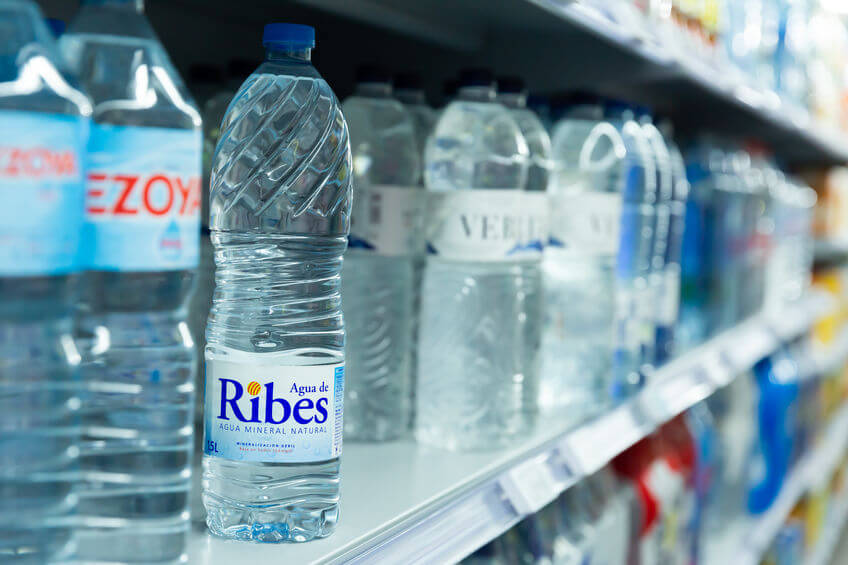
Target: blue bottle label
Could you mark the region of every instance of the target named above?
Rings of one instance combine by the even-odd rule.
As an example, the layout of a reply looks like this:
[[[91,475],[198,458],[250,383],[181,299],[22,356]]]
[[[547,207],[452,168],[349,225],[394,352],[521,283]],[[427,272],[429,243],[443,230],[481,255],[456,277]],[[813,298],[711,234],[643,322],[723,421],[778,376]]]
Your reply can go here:
[[[198,265],[199,248],[201,181],[201,135],[199,131],[103,124],[93,124],[88,147],[89,169],[87,179],[85,227],[83,243],[88,268],[94,270],[139,271],[180,270],[194,268]]]
[[[344,367],[343,363],[308,366],[287,366],[246,364],[215,360],[206,360],[205,454],[236,461],[303,463],[329,460],[340,456],[342,445]]]
[[[82,157],[88,126],[88,119],[61,114],[15,111],[0,111],[0,130],[3,134],[0,140],[0,218],[0,276],[29,276],[68,273],[79,269],[79,246],[84,206],[84,165]]]

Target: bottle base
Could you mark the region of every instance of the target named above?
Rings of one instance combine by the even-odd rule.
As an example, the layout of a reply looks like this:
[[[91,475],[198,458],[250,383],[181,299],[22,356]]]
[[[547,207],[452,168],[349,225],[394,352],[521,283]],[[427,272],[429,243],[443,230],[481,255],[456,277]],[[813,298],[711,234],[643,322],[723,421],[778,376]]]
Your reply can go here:
[[[284,507],[280,508],[242,507],[225,506],[215,497],[203,495],[207,515],[206,522],[211,534],[222,538],[263,543],[299,543],[327,537],[335,531],[339,513],[338,505],[325,508],[310,510],[299,508]]]

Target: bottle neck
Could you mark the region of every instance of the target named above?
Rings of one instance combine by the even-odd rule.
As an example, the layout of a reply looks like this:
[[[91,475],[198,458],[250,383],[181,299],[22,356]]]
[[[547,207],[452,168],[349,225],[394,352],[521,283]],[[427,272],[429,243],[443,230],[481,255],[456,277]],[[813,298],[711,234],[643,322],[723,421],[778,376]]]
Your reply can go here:
[[[397,99],[406,104],[419,104],[421,105],[426,104],[426,100],[423,90],[405,89],[401,89],[399,90],[395,90],[395,95]]]
[[[527,95],[520,93],[505,93],[497,95],[498,101],[505,106],[509,108],[525,108],[527,104]]]
[[[307,47],[286,45],[266,45],[265,59],[271,61],[288,61],[311,62],[311,53],[312,49]]]
[[[104,6],[113,9],[136,13],[144,13],[144,0],[82,0],[81,5],[84,6]]]
[[[363,82],[356,85],[354,92],[355,95],[369,97],[383,98],[390,97],[392,93],[392,87],[390,83],[370,82]]]
[[[480,86],[465,86],[458,89],[456,98],[461,100],[485,102],[492,102],[495,100],[496,92],[491,86],[485,85]]]

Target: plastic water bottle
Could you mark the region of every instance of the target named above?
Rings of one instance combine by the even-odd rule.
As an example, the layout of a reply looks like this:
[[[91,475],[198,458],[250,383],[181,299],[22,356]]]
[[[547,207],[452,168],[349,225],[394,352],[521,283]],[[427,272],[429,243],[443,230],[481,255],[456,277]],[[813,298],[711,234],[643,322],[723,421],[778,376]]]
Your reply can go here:
[[[551,236],[544,253],[544,286],[546,307],[544,320],[539,403],[567,408],[575,423],[607,404],[611,384],[616,256],[619,245],[621,214],[621,197],[613,191],[609,171],[619,165],[615,141],[618,137],[616,130],[603,119],[603,108],[599,98],[585,94],[574,94],[561,104],[562,117],[554,126],[552,134],[552,151],[554,168],[549,190],[551,197]],[[630,357],[637,357],[637,344],[634,338]]]
[[[394,86],[394,94],[412,116],[419,155],[423,169],[424,153],[427,141],[433,130],[438,119],[439,112],[427,105],[425,95],[418,75],[411,73],[401,73],[395,77]],[[409,428],[413,427],[415,418],[415,397],[417,378],[421,296],[421,285],[425,261],[425,256],[422,249],[422,253],[414,255],[412,260],[413,276],[413,300],[411,316],[412,331],[411,336],[410,371],[410,417]],[[424,177],[421,173],[420,184],[424,185]]]
[[[667,144],[670,158],[672,190],[671,198],[668,202],[669,211],[668,234],[665,256],[661,298],[658,303],[656,334],[656,359],[658,364],[662,364],[672,357],[677,351],[676,333],[678,324],[681,299],[681,263],[683,240],[685,228],[686,203],[689,195],[689,187],[684,160],[680,150],[673,140],[671,124],[667,121],[659,125]]]
[[[717,228],[716,212],[717,208],[716,187],[725,182],[722,167],[725,155],[708,140],[702,139],[688,147],[685,156],[687,179],[691,187],[686,203],[684,234],[681,257],[681,295],[680,318],[678,326],[678,345],[681,350],[689,349],[703,342],[709,334],[713,323],[712,283],[717,252],[714,234]]]
[[[70,517],[76,511],[77,501],[74,486],[79,454],[79,355],[72,338],[72,316],[75,294],[74,273],[80,269],[78,253],[84,206],[84,152],[91,107],[87,98],[69,84],[53,38],[36,4],[28,0],[0,0],[0,129],[4,134],[0,147],[0,192],[3,204],[0,214],[0,562],[42,563],[63,560],[73,552]]]
[[[529,152],[528,173],[524,189],[529,192],[546,194],[553,166],[551,158],[551,142],[549,134],[536,114],[527,107],[527,93],[522,79],[511,77],[500,77],[498,81],[498,101],[506,107],[518,126],[527,143]],[[520,291],[524,296],[526,307],[526,316],[523,322],[523,327],[525,332],[523,348],[525,357],[524,365],[531,368],[532,374],[540,374],[539,397],[541,405],[556,404],[556,391],[549,390],[544,384],[552,376],[540,372],[542,337],[542,330],[545,320],[545,310],[543,306],[543,277],[528,276],[522,279],[524,285]],[[542,240],[547,243],[547,234]]]
[[[532,424],[536,406],[536,375],[527,363],[524,346],[526,338],[525,323],[539,323],[528,319],[527,280],[540,278],[539,252],[545,232],[546,195],[530,194],[525,191],[529,153],[525,139],[511,114],[496,101],[493,76],[484,71],[464,72],[457,99],[444,110],[425,152],[425,177],[429,200],[425,223],[425,235],[429,254],[423,279],[417,400],[416,437],[423,443],[453,449],[492,448],[523,436]]]
[[[640,150],[641,128],[627,113],[620,113],[617,123],[608,119],[601,101],[590,96],[577,95],[555,126],[552,139],[555,170],[551,188],[552,200],[551,243],[545,258],[546,294],[550,315],[559,317],[546,326],[543,371],[547,375],[562,375],[558,386],[567,391],[572,405],[579,411],[584,406],[602,406],[607,399],[626,398],[640,383],[639,372],[642,352],[641,321],[637,314],[637,296],[647,288],[647,266],[649,259],[652,207],[645,203],[646,184],[654,179],[653,170],[648,174],[644,153]]]
[[[262,36],[267,58],[238,90],[223,122],[221,137],[213,160],[210,221],[217,268],[214,300],[207,330],[205,435],[203,469],[203,497],[209,529],[218,536],[266,542],[305,541],[330,535],[337,524],[339,504],[339,458],[341,453],[345,334],[340,305],[340,271],[349,229],[352,166],[347,126],[334,93],[310,63],[315,37],[312,27],[292,24],[269,24]]]
[[[401,73],[394,78],[394,95],[404,106],[411,116],[414,124],[416,141],[422,160],[427,141],[438,119],[438,112],[427,104],[424,91],[419,76],[411,73]]]
[[[650,365],[657,365],[658,357],[656,335],[669,325],[663,317],[662,306],[665,296],[665,263],[668,252],[671,204],[674,188],[674,182],[670,152],[665,140],[648,112],[643,110],[640,117],[643,132],[648,144],[655,171],[656,201],[654,207],[653,239],[651,245],[650,270],[648,282],[652,297],[649,315],[653,320],[653,332],[647,341],[648,345],[645,362]]]
[[[80,557],[85,561],[133,562],[178,560],[184,557],[189,525],[188,508],[193,440],[193,409],[195,353],[187,321],[186,306],[197,266],[200,211],[201,119],[183,85],[143,13],[143,3],[136,0],[86,0],[61,41],[62,49],[93,101],[94,111],[88,154],[85,237],[87,268],[80,325],[86,344],[81,371],[88,391],[83,403],[84,440],[81,456],[84,485],[80,502],[83,529],[80,536]]]
[[[625,154],[625,165],[617,182],[623,198],[621,244],[618,255],[617,324],[629,325],[631,320],[635,323],[640,352],[638,364],[642,380],[648,375],[652,364],[655,339],[655,318],[654,314],[655,298],[650,282],[654,236],[656,225],[657,186],[656,163],[652,156],[651,144],[644,130],[636,120],[635,111],[631,105],[617,101],[609,101],[605,108],[606,117],[619,131]]]
[[[344,101],[342,108],[349,126],[356,196],[351,221],[351,233],[342,273],[342,294],[348,341],[346,349],[345,434],[349,439],[372,441],[395,439],[406,433],[410,418],[410,365],[414,279],[413,261],[424,254],[420,230],[424,191],[420,185],[421,165],[412,117],[402,104],[392,97],[392,86],[388,76],[376,69],[361,69],[354,95]]]

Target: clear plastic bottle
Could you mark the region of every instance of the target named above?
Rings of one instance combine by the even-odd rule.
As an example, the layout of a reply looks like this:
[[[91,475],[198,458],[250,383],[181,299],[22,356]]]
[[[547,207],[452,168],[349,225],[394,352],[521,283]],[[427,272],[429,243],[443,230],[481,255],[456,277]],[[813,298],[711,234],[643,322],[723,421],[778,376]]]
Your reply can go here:
[[[394,95],[404,106],[412,116],[421,163],[423,169],[424,153],[427,141],[434,128],[439,116],[439,112],[427,104],[424,91],[421,86],[420,77],[412,73],[402,73],[395,76],[394,87]],[[421,286],[425,261],[425,256],[422,248],[420,253],[413,256],[412,264],[413,270],[413,302],[411,316],[412,331],[411,336],[410,371],[410,419],[409,428],[413,427],[415,418],[415,397],[418,363],[419,323],[421,300]],[[420,174],[420,183],[424,185],[424,175]]]
[[[495,102],[494,79],[486,71],[464,72],[461,86],[457,98],[444,111],[427,146],[425,176],[429,202],[424,226],[429,256],[423,278],[417,399],[416,436],[423,443],[453,449],[480,449],[497,447],[523,436],[533,423],[536,405],[536,375],[525,361],[526,323],[539,323],[528,319],[527,298],[523,289],[540,275],[539,256],[546,203],[543,194],[526,194],[528,146],[514,119],[503,106]]]
[[[678,349],[677,336],[681,298],[681,265],[683,241],[685,226],[686,204],[689,193],[689,184],[682,154],[674,141],[670,122],[662,122],[660,127],[668,148],[671,166],[672,193],[668,203],[669,209],[668,235],[665,256],[661,298],[658,304],[658,312],[656,332],[656,359],[658,364],[662,364],[675,355]]]
[[[382,441],[399,438],[408,431],[411,393],[410,365],[414,279],[413,260],[423,255],[420,229],[424,189],[420,186],[421,166],[412,117],[402,104],[392,97],[392,86],[388,75],[376,69],[362,68],[354,94],[343,102],[342,108],[349,127],[356,197],[351,220],[351,234],[342,272],[342,294],[348,338],[346,350],[345,436],[353,440]]]
[[[91,108],[89,100],[69,83],[54,40],[36,4],[28,0],[0,0],[0,128],[3,133],[0,155],[0,317],[0,562],[40,563],[58,561],[70,556],[73,550],[70,516],[76,511],[75,483],[79,449],[79,355],[72,338],[72,315],[76,294],[75,274],[81,267],[78,254],[84,209],[84,150]]]
[[[652,157],[651,144],[643,129],[636,119],[636,114],[632,105],[618,101],[609,101],[605,106],[605,116],[619,131],[625,150],[624,167],[618,180],[618,189],[623,197],[621,237],[617,263],[617,325],[635,323],[640,352],[637,362],[641,377],[640,384],[650,375],[655,341],[655,319],[654,312],[655,298],[650,281],[653,250],[654,232],[656,228],[657,184],[656,163]]]
[[[421,85],[420,77],[411,73],[401,73],[396,76],[394,82],[394,95],[404,106],[411,115],[415,128],[415,136],[422,160],[428,137],[432,132],[438,118],[438,112],[427,104],[424,91]]]
[[[340,274],[349,228],[352,165],[347,126],[334,93],[310,63],[315,31],[310,27],[292,24],[268,24],[262,37],[267,57],[237,92],[222,125],[222,134],[213,160],[210,217],[217,266],[215,295],[207,329],[205,439],[203,465],[203,499],[210,531],[222,537],[267,542],[299,542],[327,536],[333,532],[339,516],[339,459],[341,451],[345,332],[341,310]]]
[[[654,210],[653,238],[651,246],[649,285],[652,298],[649,314],[653,321],[653,332],[650,338],[645,362],[651,365],[658,365],[658,357],[656,336],[670,325],[663,315],[663,303],[665,299],[665,273],[666,259],[669,249],[669,233],[671,213],[671,202],[674,190],[674,181],[671,158],[668,146],[662,134],[654,123],[649,111],[643,110],[640,117],[643,133],[649,144],[650,156],[654,163],[656,191]]]
[[[514,77],[500,77],[498,81],[498,101],[506,107],[516,122],[527,143],[529,154],[528,172],[525,190],[529,192],[546,194],[552,173],[551,146],[550,136],[537,115],[527,107],[527,94],[523,81]],[[562,391],[551,391],[544,381],[550,381],[548,373],[541,373],[542,328],[545,322],[543,277],[528,277],[522,279],[525,284],[521,291],[524,296],[527,310],[524,324],[525,334],[524,346],[525,366],[531,367],[534,374],[540,374],[539,391],[539,400],[542,405],[556,404],[559,400],[556,395]],[[547,236],[543,238],[546,245],[549,238]]]
[[[614,193],[607,177],[616,165],[617,132],[603,118],[603,109],[599,98],[585,94],[574,94],[561,103],[562,118],[554,125],[552,134],[553,174],[550,188],[552,213],[550,241],[544,252],[545,319],[543,331],[540,389],[540,403],[544,406],[561,406],[578,422],[608,404],[612,368],[615,277],[615,264],[620,228],[620,196]],[[637,356],[635,340],[630,356]]]
[[[94,104],[93,121],[89,142],[85,237],[87,268],[80,323],[84,346],[82,373],[88,391],[83,401],[84,439],[81,456],[84,484],[79,505],[83,528],[80,537],[80,557],[85,561],[175,561],[184,558],[189,527],[188,508],[193,441],[194,345],[187,323],[187,304],[197,264],[200,221],[201,119],[168,57],[143,14],[143,3],[138,0],[86,0],[61,41],[62,49]]]
[[[498,81],[498,101],[506,107],[516,122],[527,143],[529,153],[528,172],[525,188],[527,192],[547,194],[553,164],[551,158],[551,142],[549,134],[536,114],[527,107],[527,92],[521,79],[514,77],[500,77]],[[523,321],[524,335],[523,349],[525,357],[523,364],[534,374],[540,374],[542,329],[545,317],[543,276],[528,276],[523,278],[524,285],[520,291],[524,296],[526,307],[526,315]],[[545,397],[547,391],[543,390],[540,377],[539,393],[541,403],[551,403],[551,399]],[[541,243],[546,244],[549,238],[546,233]]]
[[[570,399],[569,405],[585,412],[587,407],[602,407],[612,398],[618,400],[627,397],[640,384],[641,329],[637,315],[637,291],[647,288],[646,273],[650,246],[644,232],[650,233],[652,208],[644,203],[647,180],[653,181],[653,171],[648,175],[645,158],[635,140],[641,138],[641,127],[631,119],[616,123],[606,118],[601,101],[590,96],[577,95],[554,128],[552,139],[555,171],[551,187],[552,200],[551,245],[546,251],[545,270],[549,322],[546,326],[543,371],[547,375],[558,375],[565,381],[558,385]]]

